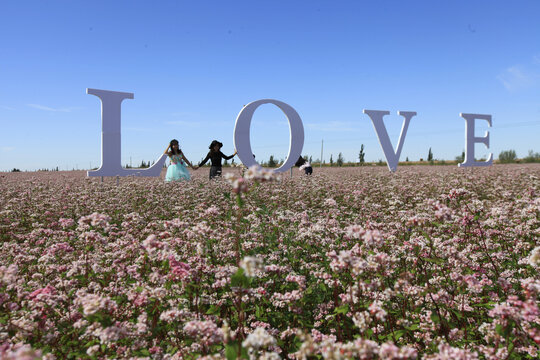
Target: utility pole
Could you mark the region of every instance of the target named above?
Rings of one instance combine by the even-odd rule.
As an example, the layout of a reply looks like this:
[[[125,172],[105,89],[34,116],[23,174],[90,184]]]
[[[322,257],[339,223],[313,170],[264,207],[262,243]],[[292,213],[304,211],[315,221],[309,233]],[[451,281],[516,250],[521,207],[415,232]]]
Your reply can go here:
[[[321,141],[321,151],[320,164],[320,168],[322,167],[323,157],[323,138]]]

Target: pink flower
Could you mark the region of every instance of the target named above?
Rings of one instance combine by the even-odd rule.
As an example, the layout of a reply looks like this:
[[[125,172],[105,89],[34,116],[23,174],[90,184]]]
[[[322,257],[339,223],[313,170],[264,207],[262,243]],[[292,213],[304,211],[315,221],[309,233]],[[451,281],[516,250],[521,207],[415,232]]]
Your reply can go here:
[[[221,343],[223,340],[223,334],[222,329],[217,327],[215,323],[211,321],[190,321],[184,325],[184,331],[191,337],[196,338],[206,345],[209,345]]]
[[[49,285],[48,285],[44,288],[43,288],[36,290],[29,295],[30,300],[38,300],[44,296],[52,295],[56,295],[56,290],[53,286]]]
[[[190,271],[191,269],[188,264],[181,262],[177,261],[172,255],[168,257],[169,261],[170,268],[169,272],[171,279],[177,280],[181,280],[189,276],[190,275]]]

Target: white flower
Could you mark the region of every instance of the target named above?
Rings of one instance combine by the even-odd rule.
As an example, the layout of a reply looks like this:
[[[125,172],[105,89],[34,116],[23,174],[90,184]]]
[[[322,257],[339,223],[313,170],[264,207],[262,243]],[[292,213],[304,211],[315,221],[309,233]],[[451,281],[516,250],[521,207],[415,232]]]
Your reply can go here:
[[[101,298],[96,295],[90,294],[88,295],[82,299],[83,311],[84,315],[91,315],[95,313],[100,309],[101,305]]]
[[[531,253],[528,260],[529,264],[535,268],[540,268],[540,247],[536,247]]]
[[[333,207],[337,206],[337,202],[333,199],[331,198],[329,198],[325,200],[324,205],[329,207]]]
[[[89,347],[86,352],[88,354],[86,355],[92,356],[94,355],[99,351],[100,345],[96,345]]]
[[[242,342],[242,346],[249,349],[255,349],[266,348],[276,344],[275,338],[268,334],[265,329],[259,327],[255,329],[253,333],[249,334],[247,338]]]
[[[240,267],[245,271],[245,275],[249,277],[254,277],[256,276],[256,272],[257,270],[261,271],[265,270],[264,269],[263,263],[261,259],[255,257],[247,256],[239,263]]]

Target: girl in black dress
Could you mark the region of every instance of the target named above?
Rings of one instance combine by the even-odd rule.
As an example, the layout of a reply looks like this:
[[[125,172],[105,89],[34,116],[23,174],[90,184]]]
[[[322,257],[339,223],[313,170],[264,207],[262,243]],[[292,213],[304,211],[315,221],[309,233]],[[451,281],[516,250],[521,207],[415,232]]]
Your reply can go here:
[[[208,160],[211,160],[211,166],[209,176],[210,180],[221,176],[222,172],[222,167],[221,160],[224,159],[228,160],[233,158],[237,154],[236,150],[233,155],[229,156],[224,155],[220,150],[223,145],[222,143],[216,140],[213,140],[209,147],[210,150],[206,157],[198,166],[199,167],[203,166]]]

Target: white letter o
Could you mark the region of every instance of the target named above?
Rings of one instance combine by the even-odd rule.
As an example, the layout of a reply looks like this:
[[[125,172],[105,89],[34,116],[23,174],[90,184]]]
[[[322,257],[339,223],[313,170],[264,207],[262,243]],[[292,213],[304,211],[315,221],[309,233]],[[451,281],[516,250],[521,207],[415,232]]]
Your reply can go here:
[[[250,127],[252,118],[255,111],[260,105],[268,103],[274,104],[282,110],[288,119],[290,131],[290,140],[288,156],[284,164],[273,171],[278,172],[284,172],[293,167],[300,156],[303,148],[304,140],[304,128],[300,117],[293,107],[283,102],[272,99],[262,99],[250,103],[241,110],[236,120],[234,132],[234,146],[238,153],[239,158],[245,166],[250,167],[254,165],[258,165],[253,156],[250,141]]]

